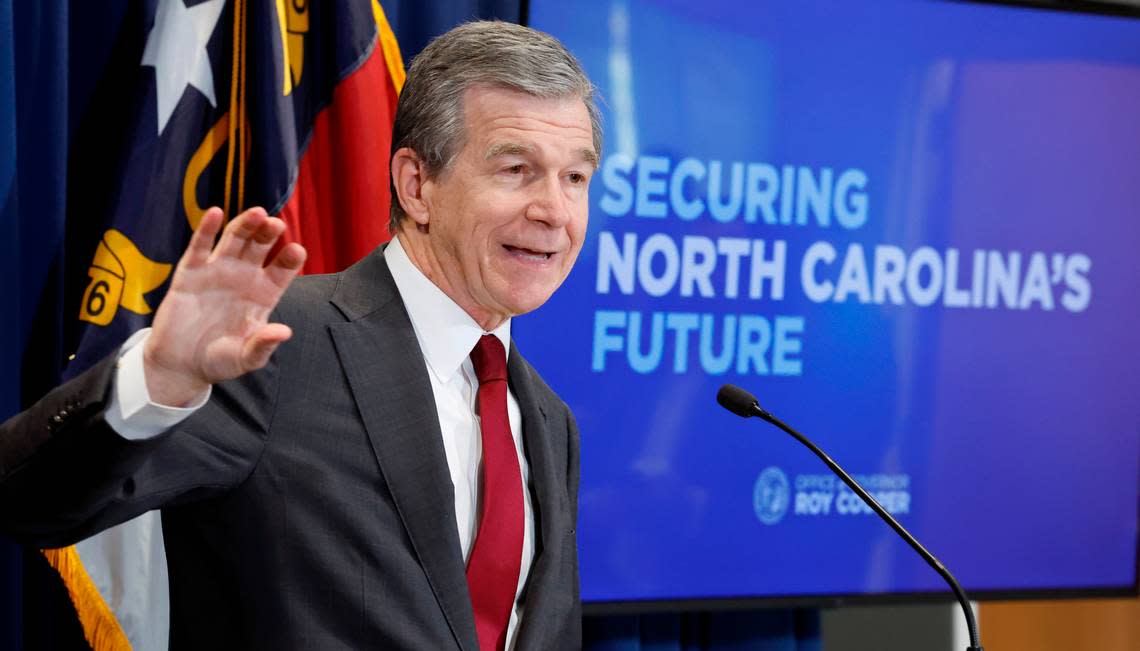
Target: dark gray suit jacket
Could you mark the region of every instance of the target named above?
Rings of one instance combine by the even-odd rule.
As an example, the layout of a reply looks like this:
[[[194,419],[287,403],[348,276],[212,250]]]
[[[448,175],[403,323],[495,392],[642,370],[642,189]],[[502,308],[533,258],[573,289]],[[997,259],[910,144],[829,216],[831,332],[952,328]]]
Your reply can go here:
[[[108,360],[48,396],[38,406],[4,425],[0,438],[0,529],[27,542],[45,546],[66,545],[150,509],[161,508],[170,575],[172,648],[478,649],[456,524],[453,492],[427,369],[402,302],[379,249],[342,274],[299,278],[285,295],[274,318],[292,326],[295,336],[279,349],[266,369],[217,386],[208,405],[170,432],[146,442],[123,442],[101,419],[113,364]],[[531,469],[537,551],[526,587],[518,649],[579,648],[581,643],[576,536],[579,437],[570,411],[511,345],[508,364],[510,383],[522,410],[525,452]]]

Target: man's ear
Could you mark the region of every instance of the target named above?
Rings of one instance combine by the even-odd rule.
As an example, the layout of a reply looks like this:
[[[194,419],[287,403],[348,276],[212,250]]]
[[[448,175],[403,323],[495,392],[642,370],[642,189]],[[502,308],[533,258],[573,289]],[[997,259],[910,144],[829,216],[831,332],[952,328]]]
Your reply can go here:
[[[410,218],[419,226],[427,226],[429,219],[427,205],[423,196],[423,188],[426,181],[426,165],[411,148],[405,147],[397,150],[393,155],[391,162],[391,173],[398,200],[406,215]]]

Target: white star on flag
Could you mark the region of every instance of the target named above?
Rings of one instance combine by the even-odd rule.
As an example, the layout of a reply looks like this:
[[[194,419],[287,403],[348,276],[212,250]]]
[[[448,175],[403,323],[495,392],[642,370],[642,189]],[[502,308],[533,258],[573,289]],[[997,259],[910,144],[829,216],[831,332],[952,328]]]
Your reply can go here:
[[[212,106],[216,106],[211,65],[206,46],[215,28],[224,5],[224,0],[212,0],[187,8],[182,0],[160,0],[153,26],[148,36],[141,65],[155,67],[157,102],[158,134],[162,133],[184,92],[187,85],[197,88]]]

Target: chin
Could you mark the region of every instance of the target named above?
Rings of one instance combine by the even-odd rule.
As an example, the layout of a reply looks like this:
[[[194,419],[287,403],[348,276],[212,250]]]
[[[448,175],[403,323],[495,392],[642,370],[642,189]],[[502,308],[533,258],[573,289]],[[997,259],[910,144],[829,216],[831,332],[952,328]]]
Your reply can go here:
[[[539,308],[551,297],[554,291],[556,288],[529,288],[529,289],[512,293],[509,300],[504,301],[512,315],[519,315],[527,313]]]

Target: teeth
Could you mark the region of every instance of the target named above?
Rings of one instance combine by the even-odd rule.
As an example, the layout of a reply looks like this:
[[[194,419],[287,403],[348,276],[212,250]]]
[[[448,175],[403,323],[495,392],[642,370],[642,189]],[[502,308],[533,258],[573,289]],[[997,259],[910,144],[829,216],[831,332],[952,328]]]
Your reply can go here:
[[[535,260],[549,260],[553,253],[536,251],[524,248],[516,247],[508,245],[504,245],[505,248],[517,255]]]

